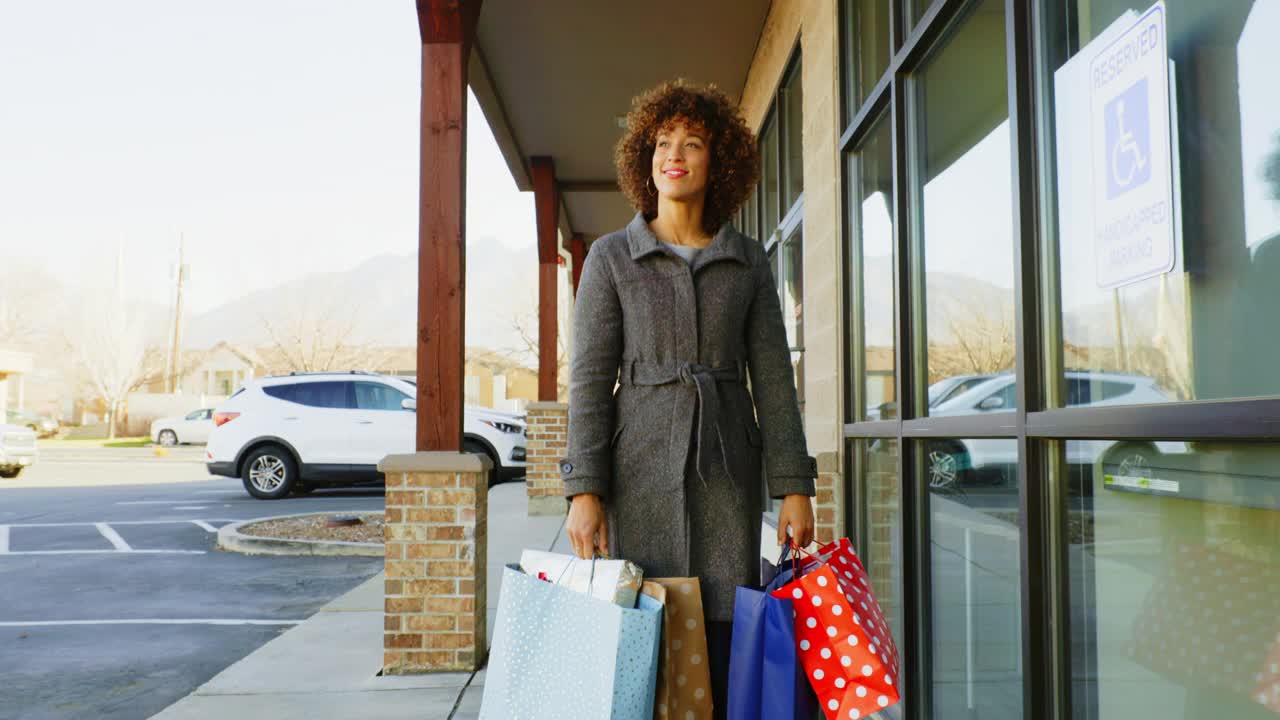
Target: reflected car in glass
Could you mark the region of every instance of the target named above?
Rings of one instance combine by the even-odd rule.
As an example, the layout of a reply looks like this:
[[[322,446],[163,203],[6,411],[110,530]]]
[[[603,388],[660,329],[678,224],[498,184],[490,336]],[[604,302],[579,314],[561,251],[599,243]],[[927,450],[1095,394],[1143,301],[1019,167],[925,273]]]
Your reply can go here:
[[[933,440],[926,444],[924,461],[930,487],[938,489],[978,486],[1011,487],[1017,475],[1017,447],[1001,439]],[[1067,407],[1130,405],[1165,403],[1171,400],[1153,378],[1130,374],[1069,371],[1065,374]],[[1017,377],[1011,373],[1001,373],[973,386],[930,410],[931,418],[1017,410]],[[1118,446],[1140,461],[1162,451],[1176,452],[1183,443],[1118,442],[1107,439],[1071,443],[1067,459],[1068,465],[1092,465],[1108,450]]]

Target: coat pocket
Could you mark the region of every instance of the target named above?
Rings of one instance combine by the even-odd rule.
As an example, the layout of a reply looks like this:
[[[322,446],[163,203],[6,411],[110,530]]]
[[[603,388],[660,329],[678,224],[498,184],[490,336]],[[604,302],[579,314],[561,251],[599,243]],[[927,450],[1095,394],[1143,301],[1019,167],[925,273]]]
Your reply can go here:
[[[749,422],[745,424],[747,440],[748,444],[757,448],[762,448],[762,438],[760,429],[755,423]]]
[[[614,448],[617,444],[622,432],[626,425],[625,423],[619,423],[616,427],[611,438],[610,444],[610,448]]]

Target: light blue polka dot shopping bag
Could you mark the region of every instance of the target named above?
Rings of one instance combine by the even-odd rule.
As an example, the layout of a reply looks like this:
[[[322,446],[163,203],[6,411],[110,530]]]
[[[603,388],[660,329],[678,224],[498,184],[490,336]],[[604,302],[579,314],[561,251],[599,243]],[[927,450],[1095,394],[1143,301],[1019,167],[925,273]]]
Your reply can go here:
[[[636,609],[629,609],[526,575],[516,564],[505,566],[480,714],[481,720],[652,720],[661,630],[662,604],[648,595],[640,594]]]

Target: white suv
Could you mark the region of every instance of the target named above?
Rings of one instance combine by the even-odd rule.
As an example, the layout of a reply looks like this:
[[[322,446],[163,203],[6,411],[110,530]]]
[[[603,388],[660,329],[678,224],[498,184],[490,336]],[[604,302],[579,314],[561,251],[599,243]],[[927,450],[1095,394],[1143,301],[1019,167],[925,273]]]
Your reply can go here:
[[[28,428],[22,426],[0,423],[0,478],[9,479],[15,478],[27,467],[35,463],[38,456],[36,445],[36,433]]]
[[[324,485],[374,483],[385,480],[375,467],[387,455],[415,452],[415,385],[402,379],[368,372],[297,374],[270,377],[249,381],[214,411],[214,427],[206,448],[206,465],[212,474],[241,478],[249,494],[260,499],[276,499]],[[490,484],[524,475],[526,442],[524,417],[483,408],[467,407],[464,413],[464,451],[487,454],[494,466]]]

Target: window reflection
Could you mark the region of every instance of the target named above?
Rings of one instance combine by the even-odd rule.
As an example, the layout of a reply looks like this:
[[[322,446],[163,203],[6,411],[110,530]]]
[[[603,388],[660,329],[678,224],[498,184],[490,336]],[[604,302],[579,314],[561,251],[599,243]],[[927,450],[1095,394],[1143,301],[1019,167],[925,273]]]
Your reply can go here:
[[[1088,160],[1091,150],[1088,67],[1110,42],[1134,24],[1140,14],[1119,4],[1074,2],[1072,11],[1054,17],[1076,19],[1068,34],[1079,37],[1071,57],[1056,68],[1049,80],[1053,98],[1058,256],[1062,337],[1058,348],[1066,372],[1119,373],[1153,382],[1172,400],[1216,399],[1280,394],[1280,374],[1275,371],[1280,348],[1278,335],[1259,329],[1273,327],[1280,300],[1280,93],[1275,92],[1275,69],[1280,66],[1280,44],[1273,39],[1280,22],[1280,3],[1275,0],[1230,0],[1212,3],[1168,0],[1167,5],[1172,147],[1152,150],[1170,154],[1173,171],[1174,261],[1172,271],[1120,285],[1100,281],[1106,261],[1095,245],[1094,179]],[[1105,391],[1085,398],[1072,391],[1067,377],[1062,404],[1095,404],[1108,401]],[[1161,123],[1162,109],[1150,110]]]
[[[986,481],[991,475],[977,471],[1017,466],[1017,441],[1006,439],[928,440],[923,446],[923,469],[929,489],[931,597],[927,601],[932,618],[931,717],[941,720],[1021,720],[1023,682],[1020,596],[1021,580],[1018,491],[1014,480],[988,485],[974,484],[967,479]]]
[[[987,0],[978,4],[925,69],[917,87],[917,103],[922,112],[921,137],[923,166],[919,169],[924,283],[924,321],[927,346],[927,375],[929,385],[1013,370],[1015,355],[1013,246],[1010,140],[1007,116],[1004,3]],[[977,410],[954,406],[949,414]],[[936,409],[924,408],[930,416]]]
[[[904,620],[902,574],[903,560],[901,543],[902,529],[901,485],[898,473],[898,443],[895,439],[858,440],[858,448],[863,452],[864,504],[866,515],[866,546],[861,554],[878,601],[888,623],[890,631],[899,648],[904,647],[903,624]]]
[[[1074,717],[1087,720],[1121,718],[1231,718],[1235,720],[1274,718],[1280,699],[1280,561],[1280,446],[1206,442],[1115,443],[1095,440],[1066,442],[1070,485],[1067,523]]]
[[[892,213],[892,163],[890,127],[885,118],[853,157],[855,171],[853,193],[856,229],[855,245],[858,249],[861,296],[855,299],[854,308],[862,309],[861,348],[856,350],[863,358],[865,418],[870,421],[897,418],[894,366],[895,357],[894,240]]]

